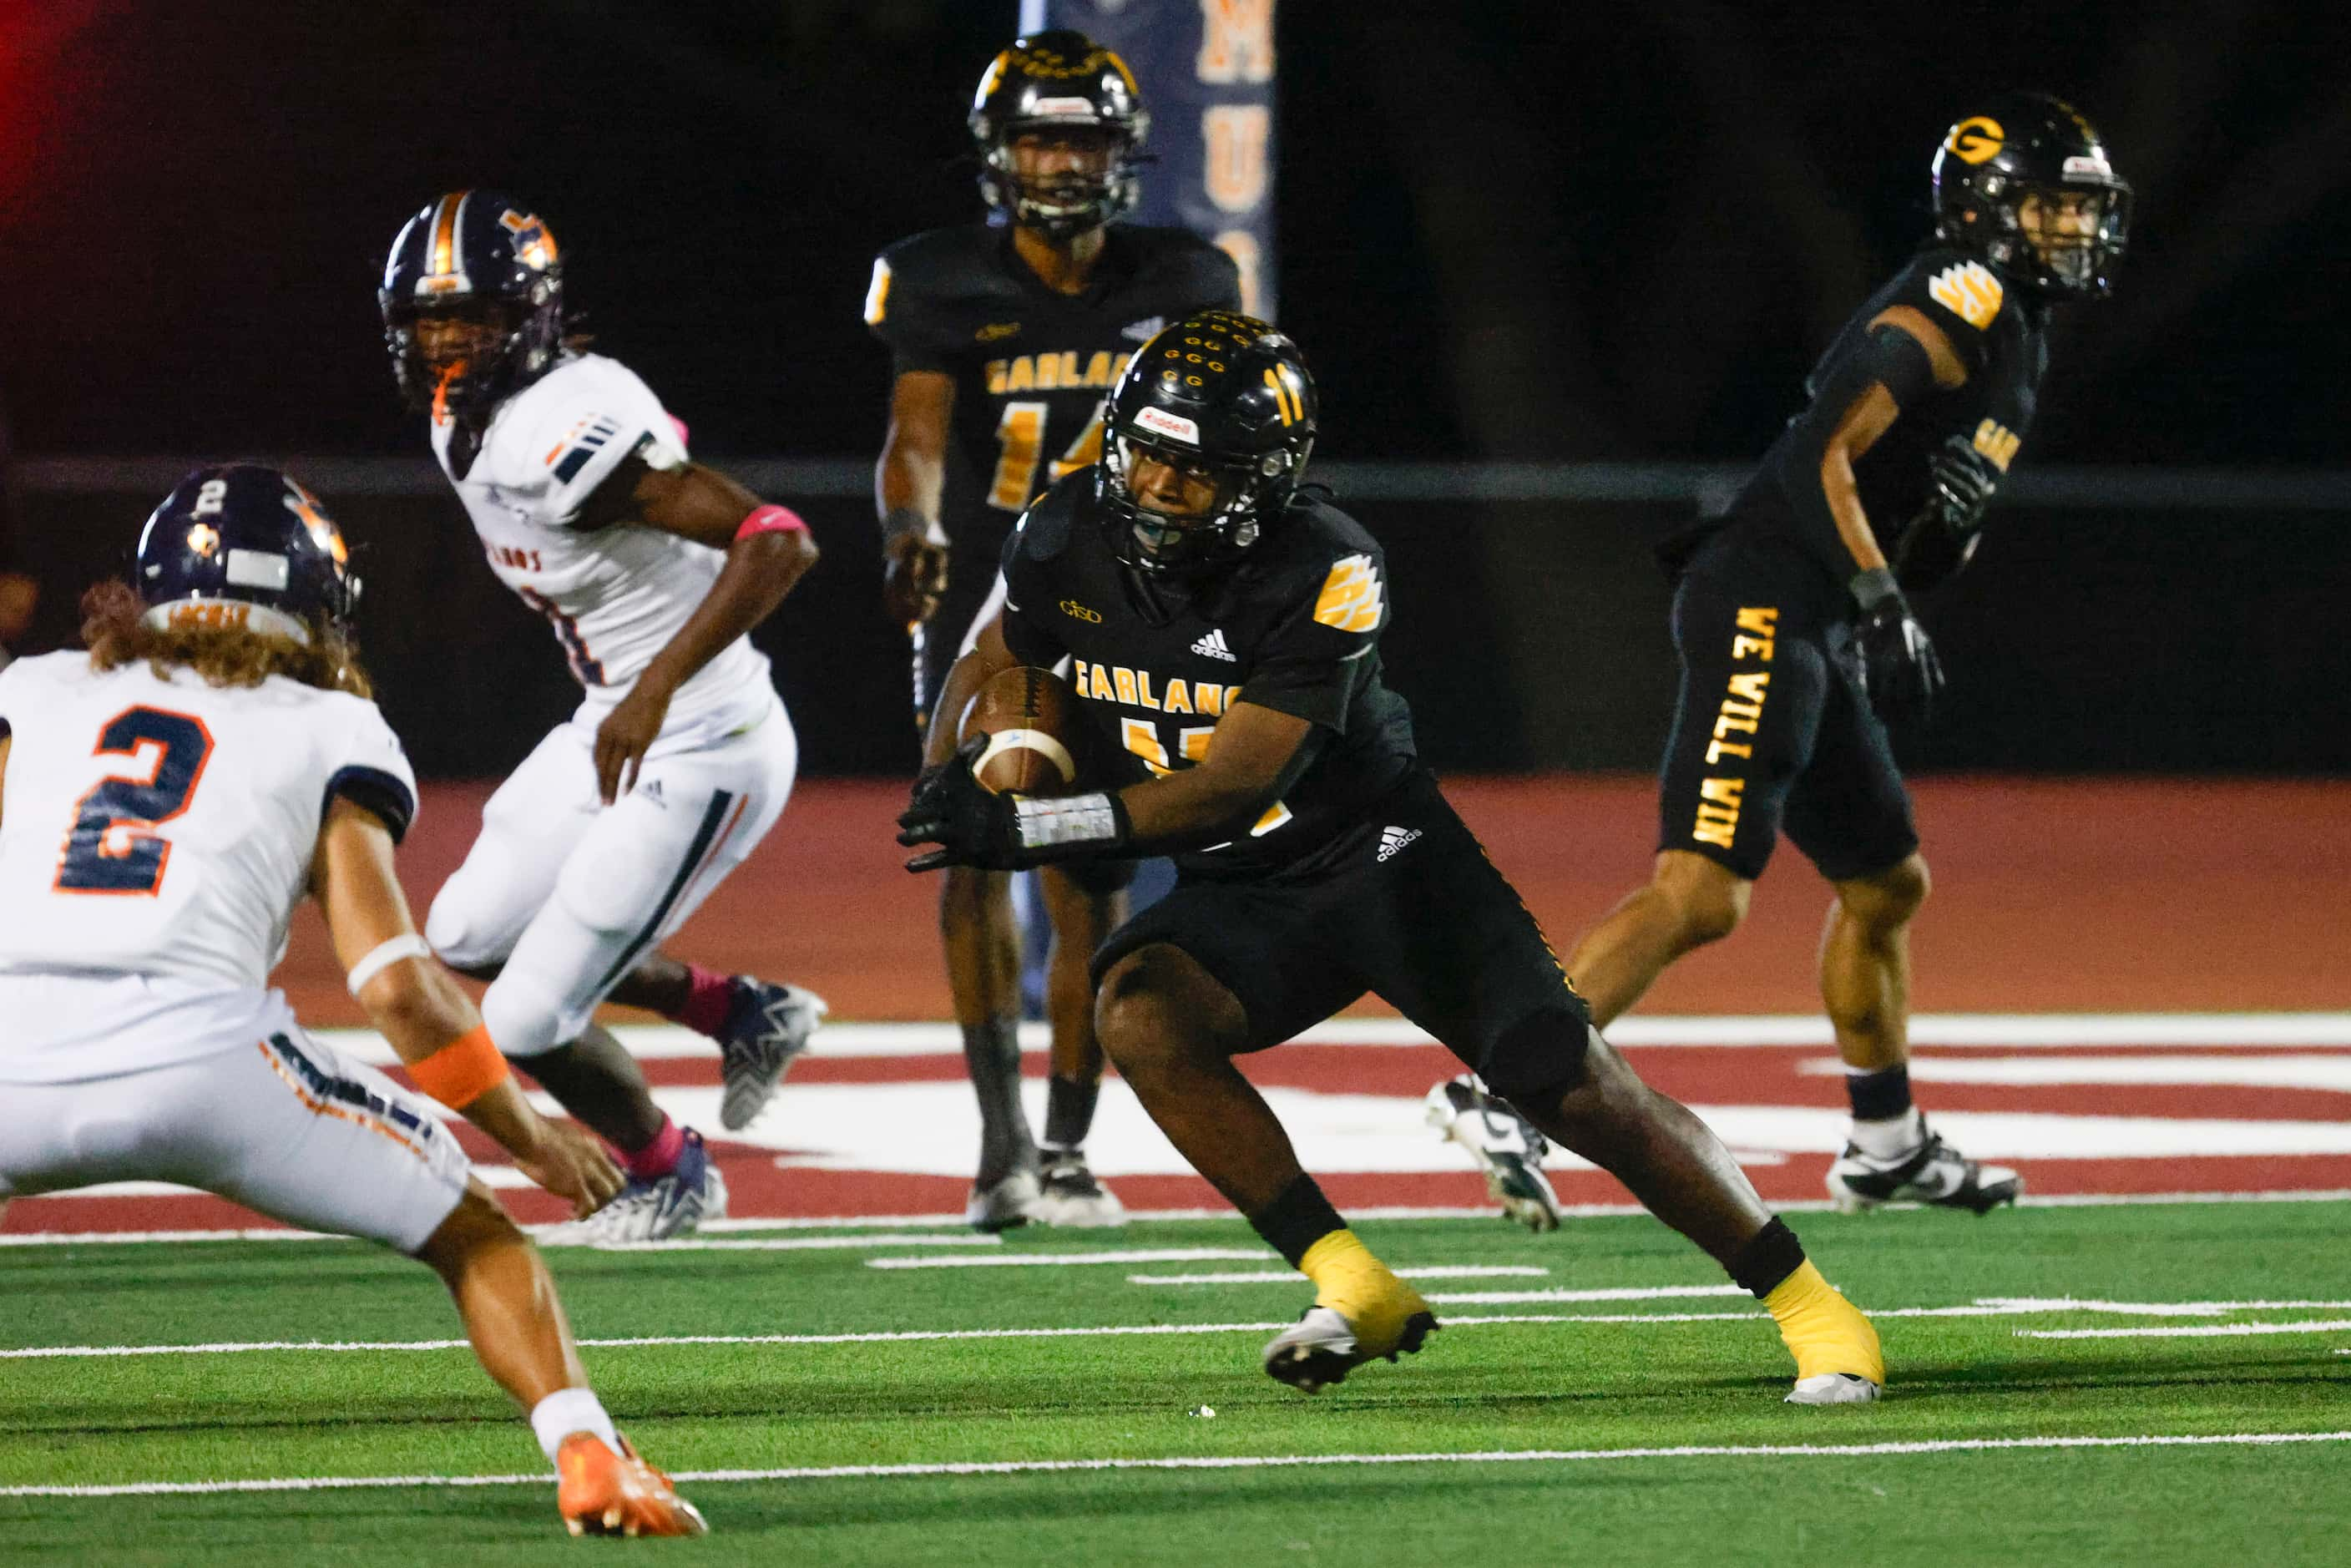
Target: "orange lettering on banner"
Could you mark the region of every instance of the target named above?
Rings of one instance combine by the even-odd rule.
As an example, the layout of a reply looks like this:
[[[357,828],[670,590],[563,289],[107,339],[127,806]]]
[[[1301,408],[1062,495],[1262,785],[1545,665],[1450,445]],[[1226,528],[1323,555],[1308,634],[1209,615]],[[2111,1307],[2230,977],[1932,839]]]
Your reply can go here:
[[[1195,64],[1198,80],[1213,84],[1263,83],[1272,79],[1274,68],[1274,0],[1200,0],[1202,17],[1202,44]]]
[[[1202,131],[1205,146],[1205,186],[1209,198],[1220,211],[1245,214],[1264,200],[1268,186],[1270,110],[1262,105],[1221,105],[1208,108],[1203,114]]]

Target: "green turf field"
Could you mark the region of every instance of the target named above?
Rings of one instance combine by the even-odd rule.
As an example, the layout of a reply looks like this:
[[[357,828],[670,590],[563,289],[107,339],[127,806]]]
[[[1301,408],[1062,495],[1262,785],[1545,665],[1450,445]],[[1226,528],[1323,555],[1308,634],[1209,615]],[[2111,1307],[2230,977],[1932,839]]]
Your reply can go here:
[[[2082,1563],[2337,1562],[2351,1554],[2350,1442],[2024,1448],[2017,1440],[2351,1433],[2351,1205],[2282,1203],[1798,1218],[1825,1272],[1879,1318],[1895,1385],[1879,1406],[1820,1410],[1782,1406],[1790,1366],[1760,1308],[1734,1294],[1438,1304],[1452,1325],[1424,1353],[1310,1400],[1257,1371],[1264,1327],[1294,1316],[1309,1297],[1303,1283],[1134,1284],[1128,1278],[1279,1270],[1239,1222],[1152,1223],[1091,1239],[1048,1233],[995,1247],[879,1244],[868,1230],[844,1249],[549,1254],[583,1339],[924,1334],[1198,1325],[1197,1333],[611,1345],[585,1352],[606,1403],[653,1458],[674,1472],[793,1469],[848,1473],[682,1483],[713,1521],[707,1541],[627,1548],[568,1541],[554,1518],[551,1483],[123,1496],[0,1496],[0,1563],[548,1562],[601,1550],[771,1563]],[[534,1442],[464,1349],[289,1350],[0,1359],[0,1489],[303,1478],[538,1477]],[[352,1243],[215,1243],[0,1249],[0,1347],[447,1340],[455,1319],[424,1270]],[[1536,1239],[1489,1221],[1372,1222],[1365,1237],[1396,1266],[1541,1269],[1547,1273],[1422,1279],[1427,1293],[1708,1290],[1722,1277],[1653,1221],[1609,1218]],[[1416,1461],[872,1475],[860,1468],[1209,1458],[1252,1460],[1398,1455]],[[1220,1249],[1252,1256],[1058,1266],[872,1268],[874,1260],[1095,1255],[1112,1249]],[[2315,1323],[2332,1331],[2038,1340],[2022,1333]],[[1960,1439],[2002,1446],[1913,1452],[1664,1454],[1661,1448],[1939,1444]],[[775,1230],[719,1240],[804,1239],[822,1232]],[[1477,1322],[1543,1314],[1625,1321]]]

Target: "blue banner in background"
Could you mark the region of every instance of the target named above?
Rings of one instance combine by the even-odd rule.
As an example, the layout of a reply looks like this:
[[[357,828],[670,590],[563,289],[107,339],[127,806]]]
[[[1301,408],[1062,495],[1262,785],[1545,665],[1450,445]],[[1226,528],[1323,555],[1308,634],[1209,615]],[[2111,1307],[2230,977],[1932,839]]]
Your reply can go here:
[[[1134,76],[1152,122],[1144,152],[1156,161],[1144,166],[1138,221],[1188,227],[1228,251],[1239,266],[1247,311],[1270,320],[1276,316],[1278,272],[1273,234],[1275,68],[1274,33],[1275,0],[1021,0],[1020,30],[1024,34],[1051,27],[1079,29],[1121,55]]]

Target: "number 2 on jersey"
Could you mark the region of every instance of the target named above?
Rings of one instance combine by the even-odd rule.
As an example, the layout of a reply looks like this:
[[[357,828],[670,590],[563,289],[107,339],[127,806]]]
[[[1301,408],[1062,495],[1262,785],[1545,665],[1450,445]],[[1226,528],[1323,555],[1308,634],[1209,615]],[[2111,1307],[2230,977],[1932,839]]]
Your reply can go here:
[[[998,424],[999,459],[987,498],[990,507],[1016,512],[1026,508],[1033,496],[1050,407],[1041,400],[1007,402]],[[1099,460],[1102,452],[1102,424],[1098,414],[1054,464],[1050,480],[1057,480]]]
[[[136,771],[109,776],[88,791],[78,803],[76,821],[67,838],[54,886],[59,892],[152,896],[158,893],[172,845],[151,830],[187,810],[214,744],[206,726],[193,716],[134,706],[102,727],[93,756],[129,756]]]

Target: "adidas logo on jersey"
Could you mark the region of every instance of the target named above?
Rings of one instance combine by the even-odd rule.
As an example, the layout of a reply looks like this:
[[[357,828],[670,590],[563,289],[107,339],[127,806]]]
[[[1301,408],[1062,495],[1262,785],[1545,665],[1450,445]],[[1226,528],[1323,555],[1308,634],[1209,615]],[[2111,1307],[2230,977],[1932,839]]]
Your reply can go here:
[[[1383,829],[1376,858],[1379,862],[1385,862],[1423,835],[1421,830],[1390,826]]]
[[[1220,629],[1213,629],[1191,645],[1191,652],[1203,656],[1228,662],[1238,662],[1237,657],[1228,648]]]
[[[1121,337],[1139,342],[1145,342],[1164,329],[1166,324],[1165,316],[1156,316],[1131,323],[1121,329]]]

